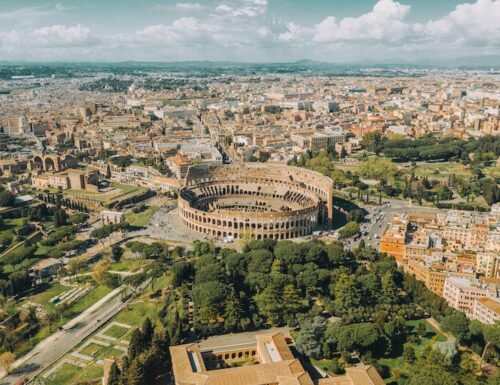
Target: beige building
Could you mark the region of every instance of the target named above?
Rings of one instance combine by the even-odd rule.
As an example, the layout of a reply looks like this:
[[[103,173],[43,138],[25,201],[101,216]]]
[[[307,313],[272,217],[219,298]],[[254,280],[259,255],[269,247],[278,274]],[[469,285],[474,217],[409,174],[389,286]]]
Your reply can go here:
[[[458,310],[463,312],[470,318],[472,318],[474,309],[474,300],[481,298],[499,299],[499,287],[494,283],[482,282],[476,279],[471,279],[460,277],[448,277],[445,281],[443,296],[448,305]]]
[[[476,298],[474,301],[473,310],[471,318],[475,320],[479,321],[485,324],[493,324],[496,322],[500,321],[500,303],[498,299],[487,298],[481,297],[483,298]]]
[[[220,339],[221,346],[211,344],[209,339],[201,342],[170,347],[174,380],[176,385],[314,385],[308,372],[304,369],[299,360],[294,357],[282,333],[267,333],[254,334],[251,342],[246,341],[229,345],[226,339]],[[332,378],[319,379],[319,385],[383,385],[384,381],[373,367],[361,365],[356,367],[347,369],[345,375]],[[232,340],[240,335],[231,335]],[[248,336],[247,332],[241,335]]]

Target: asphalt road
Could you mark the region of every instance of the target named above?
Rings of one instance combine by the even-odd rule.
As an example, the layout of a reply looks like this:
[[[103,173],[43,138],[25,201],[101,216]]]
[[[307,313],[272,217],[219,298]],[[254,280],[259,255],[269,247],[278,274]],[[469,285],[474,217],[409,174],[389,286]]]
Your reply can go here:
[[[123,302],[119,289],[114,289],[113,295],[109,294],[95,304],[63,326],[62,330],[56,332],[42,341],[37,345],[27,354],[14,363],[15,371],[9,375],[0,380],[0,385],[12,385],[24,377],[33,378],[42,371],[50,366],[57,360],[76,346],[83,340],[103,325],[122,309],[126,307],[129,300]],[[141,286],[138,291],[143,290],[149,282],[147,279]],[[6,373],[0,373],[0,377]]]
[[[379,246],[380,238],[385,232],[391,219],[403,213],[416,212],[432,212],[436,213],[443,210],[432,207],[425,207],[410,205],[408,202],[399,200],[389,200],[390,205],[374,206],[361,206],[369,212],[367,220],[364,224],[367,232],[367,234],[361,237],[355,242],[347,246],[352,249],[356,248],[361,240],[364,239],[367,246],[371,246],[378,250]],[[377,218],[380,214],[384,214],[378,221]]]

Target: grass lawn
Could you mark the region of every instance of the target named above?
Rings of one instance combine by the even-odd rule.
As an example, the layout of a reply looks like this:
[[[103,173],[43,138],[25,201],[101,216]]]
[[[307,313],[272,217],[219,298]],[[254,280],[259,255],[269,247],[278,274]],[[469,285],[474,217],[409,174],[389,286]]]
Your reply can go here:
[[[334,367],[334,360],[332,359],[324,359],[318,360],[311,358],[310,359],[311,363],[316,367],[324,371],[328,372],[329,375],[334,376],[336,375],[333,371]]]
[[[130,212],[126,214],[125,219],[131,226],[142,227],[146,225],[149,221],[151,217],[159,208],[155,206],[148,206],[145,210],[139,213],[136,213]]]
[[[3,222],[11,228],[16,228],[20,227],[27,218],[25,217],[21,217],[19,218],[15,218],[5,219],[5,222]]]
[[[49,246],[39,245],[37,245],[37,249],[34,254],[35,255],[47,255],[47,253],[54,247]]]
[[[113,187],[120,190],[125,193],[128,193],[137,191],[143,189],[143,188],[137,186],[125,184],[122,184],[112,183],[112,187]]]
[[[72,289],[71,287],[64,286],[57,283],[52,283],[49,289],[42,292],[26,298],[26,301],[29,301],[37,303],[46,307],[47,310],[52,310],[55,308],[55,304],[49,302],[50,299]]]
[[[151,262],[150,260],[138,259],[122,259],[121,261],[117,262],[111,264],[111,270],[116,271],[125,271],[132,272],[137,271],[137,270],[150,264]]]
[[[130,304],[113,318],[111,322],[115,322],[127,324],[133,327],[140,327],[147,316],[149,316],[154,325],[158,317],[158,312],[160,309],[161,304],[158,304],[154,302],[145,302],[145,300],[137,300],[139,301]]]
[[[411,327],[414,330],[416,330],[417,326],[420,322],[425,322],[426,329],[427,335],[420,339],[417,339],[417,342],[410,344],[414,347],[416,358],[420,357],[428,346],[432,346],[436,342],[441,341],[445,341],[447,338],[440,333],[432,326],[428,322],[424,320],[414,320],[410,321],[407,321],[407,325]],[[403,361],[402,355],[397,357],[383,358],[379,360],[379,364],[384,365],[389,367],[392,371],[393,369],[404,370],[408,368],[408,364]],[[391,377],[386,379],[386,383],[389,383],[395,380],[395,379]]]
[[[110,347],[102,347],[102,349],[97,353],[98,354],[94,357],[99,360],[103,360],[106,358],[118,357],[122,357],[125,353],[124,351]]]
[[[417,176],[428,177],[432,179],[447,180],[447,178],[453,174],[458,177],[459,176],[463,177],[464,176],[468,177],[472,176],[471,170],[467,167],[460,163],[454,162],[440,162],[438,163],[434,163],[418,164],[415,169],[415,175]],[[411,171],[408,171],[408,174],[411,174]]]
[[[73,316],[69,317],[72,318],[82,312],[102,298],[113,290],[113,289],[103,285],[99,285],[92,290],[86,295],[82,298],[75,302],[71,307],[68,312]]]
[[[105,335],[112,337],[117,338],[117,339],[123,336],[129,329],[120,326],[114,325],[107,330],[106,329]]]
[[[83,368],[78,367],[70,364],[65,364],[56,372],[44,380],[45,384],[50,385],[63,385],[74,384],[95,379],[102,377],[103,373],[102,367],[101,367],[96,364],[92,363]]]
[[[95,356],[102,350],[106,349],[106,347],[93,343],[91,343],[81,350],[78,352],[85,355],[94,357]]]

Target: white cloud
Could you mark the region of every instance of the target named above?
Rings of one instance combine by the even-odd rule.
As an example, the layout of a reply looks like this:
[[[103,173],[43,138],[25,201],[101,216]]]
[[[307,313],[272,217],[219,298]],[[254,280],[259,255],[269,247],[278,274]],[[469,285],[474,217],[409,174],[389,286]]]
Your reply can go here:
[[[401,4],[393,0],[380,0],[375,5],[371,11],[358,17],[348,17],[344,18],[337,23],[335,17],[329,16],[316,26],[313,36],[313,40],[317,42],[354,41],[357,40],[374,40],[397,41],[403,38],[409,30],[409,26],[404,20],[410,11],[410,6]]]
[[[286,31],[279,34],[277,38],[282,41],[289,42],[293,41],[300,42],[311,39],[309,38],[312,32],[312,28],[303,27],[295,23],[291,22],[286,24]]]
[[[54,25],[37,29],[31,32],[28,36],[32,39],[31,44],[35,43],[36,45],[44,47],[84,46],[94,45],[98,43],[98,39],[90,33],[90,29],[79,24],[74,26]]]
[[[380,0],[364,14],[340,18],[333,15],[326,16],[315,24],[303,24],[286,20],[284,12],[278,16],[270,14],[267,0],[220,0],[217,6],[210,6],[199,0],[181,0],[165,5],[157,4],[153,9],[185,12],[181,18],[164,20],[158,23],[131,30],[124,25],[120,33],[106,32],[106,27],[101,27],[98,33],[81,24],[63,25],[49,21],[48,17],[42,20],[39,16],[52,14],[54,20],[61,15],[57,11],[68,9],[61,2],[54,6],[23,8],[12,11],[0,11],[0,38],[0,58],[33,58],[78,60],[87,58],[119,60],[133,59],[158,60],[196,60],[200,59],[221,60],[292,60],[306,57],[322,60],[352,60],[375,59],[381,60],[426,58],[500,54],[500,0],[477,0],[473,3],[460,4],[442,17],[417,23],[410,21],[411,7],[403,3],[407,0]],[[161,17],[171,17],[169,13]]]
[[[188,11],[200,11],[204,9],[205,7],[202,5],[198,3],[177,3],[176,6],[177,9]]]
[[[266,12],[267,8],[267,0],[243,0],[241,4],[237,4],[236,6],[231,6],[227,4],[221,4],[216,7],[215,11],[223,14],[227,14],[234,17],[243,16],[254,17],[262,15]]]
[[[459,4],[454,10],[444,17],[436,20],[432,20],[422,24],[414,24],[414,32],[429,39],[445,41],[459,42],[463,44],[492,44],[496,45],[500,44],[500,0],[477,0],[477,2],[470,4]]]

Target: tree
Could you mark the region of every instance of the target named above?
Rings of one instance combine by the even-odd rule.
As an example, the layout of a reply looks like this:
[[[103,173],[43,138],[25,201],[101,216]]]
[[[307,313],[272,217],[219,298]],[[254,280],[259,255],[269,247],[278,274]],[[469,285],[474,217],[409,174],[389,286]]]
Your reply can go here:
[[[494,346],[498,348],[500,345],[500,322],[496,322],[495,324],[491,325],[483,325],[483,335],[486,342],[483,352],[481,356],[481,361],[480,366],[482,367],[483,362],[487,351],[490,347]]]
[[[333,288],[333,292],[335,308],[338,314],[343,310],[351,308],[360,306],[361,301],[361,297],[356,278],[354,275],[341,274],[338,279]]]
[[[123,254],[123,249],[117,244],[113,244],[111,248],[112,257],[114,261],[119,262]]]
[[[445,341],[439,341],[434,344],[433,349],[438,352],[442,354],[442,359],[441,363],[447,367],[451,367],[457,357],[458,353],[457,345],[457,341],[455,338],[451,338]]]
[[[12,193],[9,191],[3,190],[5,191],[0,191],[0,207],[9,207],[14,205],[14,199],[15,199]]]
[[[149,317],[146,317],[143,322],[141,330],[142,334],[142,344],[145,348],[146,347],[151,345],[154,331],[153,328],[151,321]]]
[[[469,336],[469,322],[464,314],[455,310],[453,313],[445,317],[441,321],[441,325],[445,331],[451,332],[459,341],[463,341],[465,339]]]
[[[414,347],[408,344],[405,344],[404,347],[403,354],[402,358],[403,356],[404,361],[408,363],[408,364],[412,364],[415,362],[416,358]]]
[[[353,221],[359,223],[363,222],[364,218],[364,215],[362,210],[358,209],[354,209],[350,211],[349,212],[347,216],[347,217],[349,221]]]
[[[375,152],[377,154],[381,151],[380,145],[382,141],[382,136],[381,132],[377,131],[376,132],[372,132],[368,133],[363,136],[363,147],[369,151]]]
[[[260,293],[255,296],[255,301],[259,310],[260,314],[266,317],[274,324],[280,324],[282,321],[283,311],[281,291],[273,285],[269,285]]]
[[[358,172],[361,177],[368,178],[372,178],[379,179],[383,178],[390,181],[393,181],[396,175],[398,170],[396,165],[388,158],[382,157],[371,157],[361,162],[358,168]]]
[[[349,221],[351,222],[346,223],[339,231],[340,238],[343,239],[349,238],[359,233],[360,228],[359,223],[353,221]]]
[[[110,281],[108,281],[109,275],[110,263],[106,260],[100,260],[94,265],[92,274],[92,278],[97,282],[100,284],[105,284]]]
[[[140,329],[136,328],[132,331],[128,348],[128,357],[130,362],[133,362],[139,355],[143,350],[144,346],[143,345],[143,337]]]
[[[307,356],[311,356],[317,359],[321,357],[322,349],[322,343],[323,335],[325,331],[326,327],[326,323],[324,318],[318,316],[304,323],[301,328],[299,336],[295,340],[298,351]]]
[[[445,371],[440,367],[435,365],[427,365],[423,366],[416,366],[414,372],[413,370],[407,385],[459,385],[458,379],[452,374]]]
[[[12,366],[15,361],[15,356],[13,353],[9,352],[5,352],[1,354],[0,355],[0,365],[4,370],[7,374],[9,374],[12,368]]]
[[[285,313],[292,315],[298,312],[303,306],[301,298],[298,292],[292,284],[289,284],[284,287],[283,292],[283,306]]]
[[[394,281],[392,272],[388,272],[384,273],[382,277],[382,292],[380,298],[380,302],[385,304],[389,304],[389,305],[397,303],[398,299],[398,290],[397,286]]]
[[[116,364],[116,362],[113,362],[111,366],[109,371],[107,385],[118,385],[120,384],[120,380],[121,374],[120,370]]]
[[[59,315],[57,311],[55,309],[54,311],[46,313],[43,320],[44,320],[45,324],[48,325],[49,329],[49,332],[52,332],[52,325],[56,322],[59,317]]]
[[[131,361],[128,371],[128,380],[127,385],[145,385],[147,384],[145,380],[146,375],[144,366],[142,361],[139,357]]]
[[[336,324],[332,324],[327,330],[326,335],[328,340],[337,344],[337,349],[342,350],[359,350],[367,348],[376,342],[379,337],[379,332],[377,326],[371,323],[359,323],[357,324],[344,325]]]
[[[427,333],[427,328],[425,324],[426,321],[420,321],[417,326],[416,332],[418,336],[423,337],[425,337]]]

